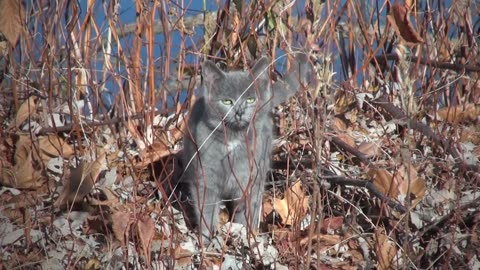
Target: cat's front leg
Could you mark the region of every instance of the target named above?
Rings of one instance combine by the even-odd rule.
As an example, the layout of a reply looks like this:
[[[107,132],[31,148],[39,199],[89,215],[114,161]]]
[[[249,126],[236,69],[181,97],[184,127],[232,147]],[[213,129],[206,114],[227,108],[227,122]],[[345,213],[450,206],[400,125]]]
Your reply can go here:
[[[251,200],[249,205],[252,210],[251,209],[252,219],[251,217],[252,224],[252,228],[253,230],[257,230],[259,228],[260,224],[260,215],[262,207],[262,202],[263,186],[259,180],[257,178],[257,183],[253,187],[252,191],[251,192]]]
[[[200,185],[198,192],[198,200],[196,200],[196,206],[199,219],[198,222],[198,230],[201,234],[203,241],[203,245],[208,245],[213,237],[218,225],[219,221],[220,205],[221,199],[216,189],[207,187],[203,189]]]
[[[249,187],[248,193],[241,195],[241,200],[239,200],[235,203],[234,216],[234,222],[242,224],[247,228],[247,231],[253,231],[259,228],[260,213],[261,207],[261,199],[262,189],[259,184],[255,184]]]

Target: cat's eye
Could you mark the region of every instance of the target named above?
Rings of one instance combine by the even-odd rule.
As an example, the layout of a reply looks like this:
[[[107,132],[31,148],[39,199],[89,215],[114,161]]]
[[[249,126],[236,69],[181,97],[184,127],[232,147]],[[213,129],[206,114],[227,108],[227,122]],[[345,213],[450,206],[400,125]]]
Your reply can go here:
[[[254,103],[256,100],[256,98],[254,97],[248,97],[246,100],[247,103]]]
[[[233,101],[229,99],[223,99],[222,102],[223,104],[228,105],[232,105],[233,103]]]

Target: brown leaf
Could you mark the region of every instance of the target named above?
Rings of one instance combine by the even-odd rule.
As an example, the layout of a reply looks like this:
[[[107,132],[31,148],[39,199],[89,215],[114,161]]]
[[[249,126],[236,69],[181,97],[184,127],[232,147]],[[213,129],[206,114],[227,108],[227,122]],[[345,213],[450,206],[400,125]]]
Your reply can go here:
[[[395,265],[394,261],[397,250],[395,243],[389,239],[385,233],[385,229],[380,227],[375,233],[376,243],[375,247],[378,264],[378,269],[392,269],[391,267]]]
[[[177,245],[177,246],[175,249],[175,262],[176,266],[181,267],[187,268],[187,266],[191,266],[193,262],[192,259],[192,252],[186,249],[182,248],[182,246],[181,245]]]
[[[14,127],[18,129],[24,122],[24,121],[28,119],[31,114],[36,112],[37,108],[37,105],[38,97],[34,96],[30,96],[26,101],[24,101],[18,110],[16,116],[15,121],[11,121],[9,128],[11,129]]]
[[[74,203],[82,201],[84,197],[88,195],[97,181],[99,175],[106,165],[105,156],[105,152],[101,152],[96,160],[91,162],[81,161],[78,167],[72,169],[70,176],[70,178],[66,178],[64,185],[64,189],[62,194],[58,198],[54,204],[55,207],[60,207],[66,204]]]
[[[353,148],[357,148],[357,146],[353,137],[346,133],[341,133],[336,136],[343,141],[343,142],[347,144],[351,147]]]
[[[295,221],[303,217],[308,209],[308,204],[309,196],[306,196],[302,189],[301,181],[298,181],[286,191],[284,199],[280,199],[274,198],[273,205],[275,210],[280,216],[282,218],[283,224],[290,225]]]
[[[16,143],[15,147],[14,164],[13,168],[3,168],[1,174],[0,183],[4,185],[20,189],[36,189],[42,186],[45,179],[42,174],[42,167],[43,165],[37,151],[32,146],[32,142],[29,135],[20,135]]]
[[[322,223],[322,227],[321,229],[322,233],[328,233],[328,232],[333,230],[334,231],[340,229],[341,227],[344,223],[344,218],[342,217],[331,217],[329,218],[325,218]]]
[[[31,136],[28,134],[17,134],[18,138],[15,145],[14,166],[13,168],[4,168],[7,170],[2,170],[0,181],[0,183],[13,187],[21,189],[36,189],[42,186],[45,180],[42,176],[43,167],[49,162],[52,157],[61,156],[65,158],[69,158],[74,154],[72,147],[69,145],[61,138],[56,135],[43,136],[32,142]]]
[[[387,17],[388,20],[394,28],[400,37],[407,42],[414,43],[423,43],[424,41],[420,36],[414,29],[409,19],[410,12],[406,7],[397,3],[392,6],[390,13]]]
[[[480,115],[480,105],[472,104],[464,104],[466,105],[455,106],[440,108],[437,112],[438,116],[448,123],[453,124],[469,122],[475,121]]]
[[[408,191],[410,191],[411,195],[414,195],[411,197],[412,201],[412,208],[421,201],[425,195],[426,189],[426,185],[424,180],[418,177],[418,173],[413,165],[408,166],[402,165],[397,169],[397,175],[399,178],[398,183],[399,181],[399,193],[404,196],[406,196]]]
[[[151,251],[151,245],[153,238],[155,234],[155,222],[148,216],[146,217],[140,218],[137,224],[138,234],[141,241],[143,251],[146,258],[146,265],[150,265],[151,261],[151,255],[150,257]]]
[[[374,184],[380,191],[393,200],[398,200],[406,197],[408,190],[411,194],[412,204],[414,206],[422,200],[425,194],[426,186],[423,179],[418,178],[418,174],[413,165],[409,166],[401,165],[393,175],[385,169],[373,169],[369,170],[368,174],[371,178]]]
[[[369,177],[371,178],[374,184],[382,193],[391,198],[396,199],[398,196],[398,186],[394,183],[394,179],[391,173],[384,169],[370,169],[368,172]]]
[[[319,248],[321,245],[325,250],[330,248],[333,246],[338,244],[342,242],[340,235],[329,235],[317,233],[317,234],[311,236],[309,235],[301,240],[300,243],[301,245],[305,245],[309,243],[310,241],[314,241],[318,244]],[[315,251],[320,253],[320,249]]]
[[[142,158],[142,160],[134,165],[136,169],[137,168],[143,168],[154,162],[159,160],[164,157],[174,154],[174,151],[171,150],[171,146],[175,145],[183,136],[187,121],[185,119],[181,119],[179,123],[174,125],[166,132],[162,132],[149,148],[143,150],[140,155]]]
[[[118,211],[112,214],[112,230],[116,238],[123,244],[125,244],[126,239],[125,239],[127,231],[130,227],[132,223],[130,219],[130,215],[128,212],[122,211]]]
[[[44,163],[47,163],[52,157],[56,157],[60,156],[66,159],[68,159],[73,156],[74,152],[73,148],[67,143],[63,139],[56,135],[49,135],[47,136],[42,136],[39,138],[40,156]]]
[[[334,117],[334,122],[333,126],[336,131],[342,132],[346,132],[347,130],[347,126],[345,122],[340,118],[338,117]]]
[[[2,33],[9,42],[13,48],[17,42],[23,27],[24,15],[24,11],[20,1],[16,0],[0,0],[0,33]]]
[[[380,154],[380,145],[379,147],[378,143],[370,142],[362,142],[358,147],[358,151],[359,151],[365,155],[368,158],[374,157]]]

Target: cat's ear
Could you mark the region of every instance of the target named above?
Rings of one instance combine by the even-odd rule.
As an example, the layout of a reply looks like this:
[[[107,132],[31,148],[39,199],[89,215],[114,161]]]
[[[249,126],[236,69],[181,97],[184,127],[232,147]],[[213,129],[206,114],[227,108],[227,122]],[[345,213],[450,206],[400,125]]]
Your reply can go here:
[[[212,62],[208,60],[206,61],[205,61],[202,67],[202,72],[203,80],[207,82],[214,82],[218,80],[223,78],[225,75],[222,70],[221,70]]]
[[[256,62],[252,69],[252,75],[256,78],[263,80],[269,80],[269,73],[268,66],[269,68],[270,61],[267,57],[263,56]]]

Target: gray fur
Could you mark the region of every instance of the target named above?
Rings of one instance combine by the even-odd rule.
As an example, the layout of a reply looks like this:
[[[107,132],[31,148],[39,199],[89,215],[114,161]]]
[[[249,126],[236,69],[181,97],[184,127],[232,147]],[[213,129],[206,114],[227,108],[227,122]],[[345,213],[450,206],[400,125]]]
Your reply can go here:
[[[191,225],[198,228],[203,236],[204,243],[208,243],[218,223],[220,204],[227,205],[234,222],[244,224],[247,229],[257,229],[259,225],[263,191],[265,179],[270,168],[273,126],[271,115],[273,107],[292,95],[300,86],[293,81],[298,75],[298,71],[288,81],[277,83],[274,100],[268,72],[269,60],[263,56],[250,71],[241,71],[223,72],[212,62],[206,60],[202,69],[204,94],[197,99],[192,109],[184,139],[184,149],[181,158],[182,167],[186,167],[180,179],[180,185],[187,187],[188,201],[186,205]],[[297,65],[299,70],[302,65]]]
[[[273,84],[272,88],[274,89],[274,96],[273,101],[275,107],[286,101],[290,97],[303,87],[313,87],[316,83],[316,77],[314,69],[305,53],[296,53],[295,56],[288,73],[284,76],[282,80],[279,80]]]
[[[256,229],[259,225],[261,198],[265,178],[269,169],[273,123],[269,115],[273,106],[270,100],[272,96],[268,73],[269,62],[267,58],[261,58],[255,65],[250,72],[236,71],[226,73],[217,68],[212,62],[208,61],[203,64],[204,95],[197,100],[192,109],[184,142],[184,152],[182,158],[183,165],[188,166],[180,181],[189,184],[190,220],[194,226],[198,226],[204,238],[209,239],[218,223],[220,204],[231,205],[232,216],[235,222],[244,224],[247,228]],[[225,100],[230,100],[233,104],[229,104]]]

